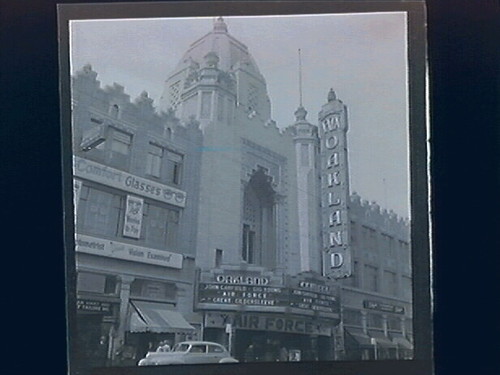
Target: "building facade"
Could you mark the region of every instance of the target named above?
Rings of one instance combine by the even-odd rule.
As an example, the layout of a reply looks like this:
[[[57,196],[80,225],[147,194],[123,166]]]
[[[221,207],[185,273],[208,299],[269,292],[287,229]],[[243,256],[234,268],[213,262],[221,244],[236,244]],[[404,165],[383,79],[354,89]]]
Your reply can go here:
[[[101,88],[95,72],[88,64],[75,74],[72,80],[74,201],[76,216],[75,224],[76,230],[77,339],[80,361],[103,365],[111,362],[133,363],[162,339],[175,340],[198,337],[201,331],[201,322],[194,317],[192,306],[195,275],[195,249],[199,180],[199,149],[202,143],[202,134],[197,123],[193,121],[182,124],[170,113],[155,113],[151,100],[145,91],[132,103],[120,85]]]
[[[347,136],[348,110],[332,89],[320,107],[317,126],[309,122],[306,110],[299,104],[293,124],[280,129],[272,119],[266,82],[247,47],[229,34],[226,23],[219,17],[210,32],[192,44],[166,80],[158,111],[145,92],[132,103],[120,85],[101,88],[96,73],[88,65],[74,75],[72,90],[78,313],[80,358],[98,358],[98,364],[117,363],[133,364],[160,341],[167,339],[173,344],[186,338],[203,339],[225,344],[239,361],[326,360],[409,357],[411,352],[411,289],[408,223],[359,199],[355,194],[350,197]]]

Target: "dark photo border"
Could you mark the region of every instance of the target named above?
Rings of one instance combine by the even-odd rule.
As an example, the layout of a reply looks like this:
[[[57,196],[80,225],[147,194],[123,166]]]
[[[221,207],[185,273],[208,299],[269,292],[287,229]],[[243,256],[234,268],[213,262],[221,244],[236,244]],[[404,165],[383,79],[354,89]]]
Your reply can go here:
[[[71,358],[75,348],[70,332],[75,332],[76,314],[76,290],[71,286],[76,284],[74,241],[74,225],[72,213],[72,179],[70,109],[69,21],[81,19],[107,19],[130,18],[211,16],[242,16],[373,12],[404,11],[408,16],[409,96],[411,205],[412,219],[411,236],[412,248],[419,251],[412,251],[413,291],[415,349],[413,360],[359,361],[347,361],[300,363],[278,363],[192,366],[186,365],[169,367],[168,372],[175,375],[194,374],[211,375],[269,373],[307,374],[312,371],[316,374],[361,374],[365,375],[378,374],[432,374],[432,350],[430,244],[428,167],[426,107],[426,29],[425,8],[423,2],[313,2],[202,2],[138,3],[58,4],[59,47],[62,141],[63,159],[63,189],[65,212],[65,235],[66,261],[69,368],[72,375]],[[163,374],[166,368],[108,367],[93,370],[92,374]]]

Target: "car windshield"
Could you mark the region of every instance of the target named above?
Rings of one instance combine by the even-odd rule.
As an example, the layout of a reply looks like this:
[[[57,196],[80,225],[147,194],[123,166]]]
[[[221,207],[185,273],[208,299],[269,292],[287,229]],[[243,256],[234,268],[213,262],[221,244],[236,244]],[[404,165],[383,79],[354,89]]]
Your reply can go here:
[[[172,350],[174,352],[185,352],[189,349],[189,345],[188,344],[184,344],[180,343],[174,346]]]

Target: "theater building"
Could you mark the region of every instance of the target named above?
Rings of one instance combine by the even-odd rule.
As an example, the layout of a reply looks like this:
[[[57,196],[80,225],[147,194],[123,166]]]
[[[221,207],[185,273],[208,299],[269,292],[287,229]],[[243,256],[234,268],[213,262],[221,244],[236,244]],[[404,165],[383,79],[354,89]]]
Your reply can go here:
[[[193,42],[166,79],[158,111],[145,92],[132,103],[120,85],[102,88],[89,65],[73,76],[73,118],[78,314],[78,339],[85,350],[102,350],[99,358],[116,360],[118,348],[131,347],[136,356],[127,363],[132,364],[154,344],[166,338],[174,343],[187,338],[210,340],[226,345],[239,361],[371,359],[411,357],[411,284],[408,222],[350,194],[347,135],[349,126],[347,107],[332,89],[318,105],[316,125],[310,122],[300,102],[292,125],[278,127],[271,117],[271,105],[264,78],[246,46],[231,35],[223,18],[218,18],[210,32]],[[92,353],[81,353],[82,358],[90,358]]]
[[[271,118],[270,105],[265,80],[246,46],[229,34],[227,26],[219,17],[211,31],[190,46],[173,72],[167,77],[161,105],[163,109],[173,108],[181,121],[196,118],[203,133],[203,151],[201,157],[199,213],[196,249],[196,263],[200,270],[197,281],[195,307],[203,316],[205,339],[227,344],[238,359],[245,360],[245,353],[250,346],[254,346],[253,360],[275,360],[278,347],[286,345],[295,354],[294,359],[335,359],[333,330],[340,323],[339,289],[336,282],[323,276],[324,267],[331,257],[323,253],[322,216],[319,199],[322,181],[327,189],[327,177],[320,179],[321,138],[317,127],[306,120],[307,111],[300,105],[295,114],[295,123],[281,130]],[[342,199],[341,211],[344,219],[348,191],[346,167],[345,134],[323,141],[332,149],[338,146],[342,153],[336,155],[336,167],[343,168],[335,177],[335,185],[342,185],[341,191],[335,186],[335,200]],[[340,102],[330,97],[323,118],[333,115],[328,106],[339,106],[343,124],[348,120]],[[347,245],[347,223],[343,222],[342,241],[335,232],[333,238]]]
[[[116,84],[101,88],[95,71],[88,64],[72,77],[72,89],[74,198],[76,235],[77,334],[78,359],[90,367],[114,363],[134,364],[149,348],[163,339],[177,340],[200,337],[201,321],[194,316],[192,309],[196,246],[198,191],[199,185],[199,151],[202,135],[197,122],[180,123],[171,113],[157,114],[146,91],[132,102],[121,86]]]

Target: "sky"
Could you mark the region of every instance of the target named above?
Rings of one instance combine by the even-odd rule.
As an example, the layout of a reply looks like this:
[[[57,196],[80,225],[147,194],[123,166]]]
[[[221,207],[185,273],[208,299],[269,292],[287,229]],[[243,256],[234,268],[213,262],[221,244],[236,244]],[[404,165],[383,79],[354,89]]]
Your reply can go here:
[[[349,120],[348,142],[351,192],[356,192],[367,201],[375,201],[383,208],[409,219],[408,115],[406,14],[402,12],[327,15],[243,17],[224,17],[229,33],[248,47],[266,81],[272,109],[272,117],[280,128],[294,123],[294,112],[299,104],[298,48],[301,48],[303,105],[308,112],[307,120],[316,125],[318,113],[325,102],[330,88],[335,89],[338,99],[348,106]],[[70,56],[72,73],[90,63],[103,87],[115,82],[125,87],[125,92],[134,100],[144,90],[157,104],[163,90],[164,81],[177,64],[191,43],[208,33],[213,27],[214,17],[198,18],[174,18],[71,21],[70,29]]]

